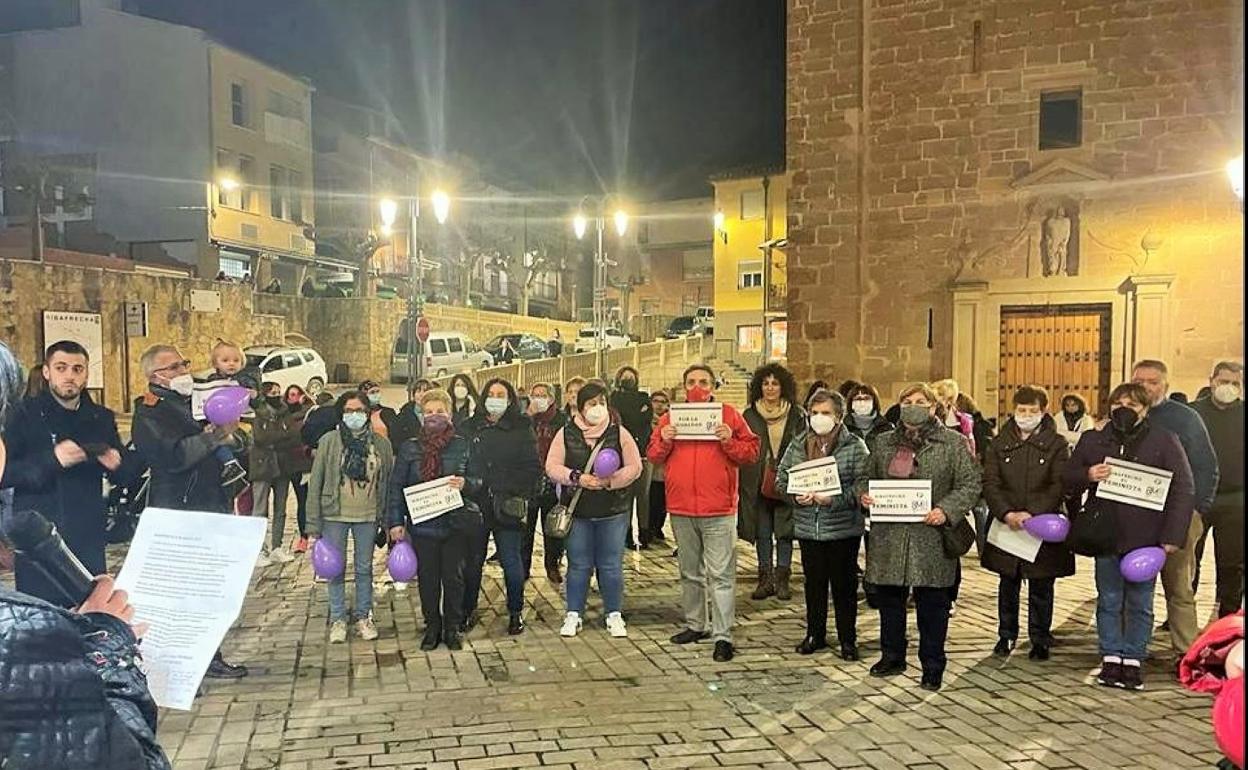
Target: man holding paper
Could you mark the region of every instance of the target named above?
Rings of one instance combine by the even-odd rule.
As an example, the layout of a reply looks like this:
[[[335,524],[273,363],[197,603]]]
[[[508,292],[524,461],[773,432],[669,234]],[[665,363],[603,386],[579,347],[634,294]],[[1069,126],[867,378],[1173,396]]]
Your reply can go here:
[[[1028,633],[1031,646],[1029,659],[1048,660],[1052,643],[1051,631],[1055,579],[1075,574],[1074,554],[1064,543],[1045,543],[1022,528],[1025,521],[1035,514],[1060,512],[1063,494],[1062,473],[1069,458],[1069,447],[1052,417],[1046,413],[1049,399],[1045,390],[1037,386],[1022,386],[1013,393],[1013,413],[985,452],[983,491],[991,519],[981,562],[984,568],[1000,575],[998,592],[999,638],[993,654],[1007,657],[1015,646],[1019,631],[1020,594],[1023,578],[1028,582]]]
[[[794,503],[794,530],[799,541],[803,570],[807,626],[806,635],[795,651],[807,656],[827,646],[826,637],[829,585],[832,595],[841,659],[855,662],[859,657],[856,641],[857,593],[857,554],[865,528],[864,515],[853,489],[865,477],[869,453],[866,444],[845,426],[845,399],[836,391],[818,390],[807,401],[808,428],[791,441],[778,465],[776,487]]]
[[[734,656],[731,633],[735,609],[735,547],[740,465],[756,461],[761,443],[734,407],[714,401],[715,374],[704,364],[694,364],[683,373],[687,404],[715,412],[719,422],[709,431],[702,427],[678,428],[672,419],[682,405],[676,404],[659,420],[646,453],[651,463],[666,465],[667,505],[677,539],[685,629],[671,638],[673,644],[687,644],[709,638],[715,639],[714,661],[729,662]],[[711,592],[710,628],[707,622],[707,583]]]
[[[906,601],[913,590],[919,633],[919,656],[923,672],[920,686],[929,691],[940,690],[946,662],[945,645],[948,627],[950,596],[948,589],[954,583],[959,558],[946,554],[942,529],[960,524],[980,496],[982,476],[973,456],[967,451],[961,434],[946,429],[936,418],[937,395],[924,383],[907,386],[899,395],[900,421],[897,429],[880,437],[870,458],[866,480],[858,483],[861,505],[871,509],[872,530],[865,579],[875,584],[881,621],[881,660],[870,669],[873,676],[886,677],[901,674],[907,669]]]
[[[1102,665],[1097,681],[1104,686],[1136,690],[1143,689],[1141,669],[1153,631],[1153,598],[1156,576],[1144,582],[1128,582],[1120,571],[1120,557],[1141,547],[1162,546],[1168,557],[1182,549],[1194,505],[1194,484],[1186,456],[1175,434],[1151,425],[1148,393],[1140,384],[1128,383],[1117,386],[1110,396],[1110,423],[1082,436],[1063,474],[1066,494],[1073,497],[1089,491],[1085,511],[1097,506],[1112,522],[1116,540],[1112,552],[1094,557],[1097,592],[1097,627]],[[1165,490],[1154,495],[1152,489]]]
[[[452,420],[453,408],[450,394],[437,388],[421,394],[420,404],[423,420],[418,434],[401,445],[390,480],[386,522],[391,543],[410,537],[417,555],[418,583],[425,629],[420,649],[430,652],[443,642],[450,651],[462,649],[461,631],[464,583],[461,567],[474,533],[481,526],[482,518],[477,504],[459,493],[467,488],[471,494],[480,491],[480,479],[468,479],[469,440],[457,432]]]

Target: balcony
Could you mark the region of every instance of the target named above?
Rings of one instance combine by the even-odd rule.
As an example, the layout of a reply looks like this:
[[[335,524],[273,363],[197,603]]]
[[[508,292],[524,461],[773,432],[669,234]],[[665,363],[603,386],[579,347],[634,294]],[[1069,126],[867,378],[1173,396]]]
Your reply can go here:
[[[303,121],[283,116],[273,112],[266,112],[264,116],[264,133],[267,141],[274,144],[281,144],[301,150],[310,150],[310,133],[308,127]]]

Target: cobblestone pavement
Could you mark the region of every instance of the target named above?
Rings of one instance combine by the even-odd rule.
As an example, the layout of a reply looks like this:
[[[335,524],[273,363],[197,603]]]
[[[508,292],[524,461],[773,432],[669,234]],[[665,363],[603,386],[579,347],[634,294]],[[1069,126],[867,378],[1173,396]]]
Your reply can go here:
[[[571,641],[557,635],[563,607],[559,590],[538,576],[528,585],[526,633],[508,637],[500,569],[487,564],[482,625],[472,632],[463,652],[419,651],[421,625],[415,585],[402,594],[379,584],[375,612],[381,639],[328,645],[325,585],[313,583],[307,559],[258,571],[242,619],[226,641],[227,659],[246,662],[252,675],[238,682],[208,682],[191,712],[163,711],[159,735],[177,768],[283,768],[309,770],[381,767],[468,770],[528,767],[590,768],[794,767],[956,770],[975,768],[1209,768],[1219,759],[1209,731],[1210,698],[1186,693],[1167,679],[1168,653],[1146,666],[1147,690],[1135,693],[1092,685],[1096,662],[1090,563],[1081,559],[1079,575],[1058,582],[1053,659],[1043,664],[1027,660],[1025,643],[1009,660],[994,659],[996,581],[967,558],[962,593],[950,630],[949,667],[941,693],[919,690],[912,628],[911,671],[893,680],[872,679],[866,670],[878,656],[878,617],[862,603],[859,624],[864,661],[846,664],[827,651],[805,658],[792,652],[804,629],[799,573],[794,601],[749,601],[752,549],[740,546],[736,639],[740,653],[730,665],[713,663],[709,643],[676,648],[666,640],[678,627],[676,563],[667,548],[626,555],[628,639],[608,638],[599,609],[591,609],[583,633]],[[1201,587],[1201,611],[1210,611],[1212,586]]]

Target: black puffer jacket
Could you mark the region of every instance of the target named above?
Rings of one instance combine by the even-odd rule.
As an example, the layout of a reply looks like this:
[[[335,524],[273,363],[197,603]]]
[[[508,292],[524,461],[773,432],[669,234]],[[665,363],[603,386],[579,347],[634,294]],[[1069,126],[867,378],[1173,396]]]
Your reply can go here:
[[[139,659],[135,637],[126,624],[110,615],[79,615],[0,586],[0,766],[8,770],[165,770],[171,765],[155,739],[157,713],[144,676],[136,666]]]
[[[510,497],[521,497],[531,500],[536,496],[540,479],[542,475],[537,453],[536,437],[529,418],[519,412],[514,402],[497,422],[490,422],[481,412],[474,416],[461,431],[470,441],[469,465],[466,476],[483,480],[483,486],[477,496],[478,504],[489,524],[510,527],[518,526],[517,522],[495,515],[495,500]]]

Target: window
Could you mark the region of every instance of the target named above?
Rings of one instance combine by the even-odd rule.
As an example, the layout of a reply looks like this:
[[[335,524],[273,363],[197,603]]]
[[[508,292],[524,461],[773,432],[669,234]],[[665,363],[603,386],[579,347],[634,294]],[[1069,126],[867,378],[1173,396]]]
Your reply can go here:
[[[448,346],[451,353],[463,353],[464,351],[462,343],[459,338],[450,338],[448,341]]]
[[[240,83],[232,83],[230,88],[231,96],[232,124],[236,126],[245,128],[249,126],[248,115],[248,109],[245,86]]]
[[[685,250],[682,255],[682,279],[688,281],[697,280],[710,280],[714,275],[712,249]]]
[[[1040,99],[1039,150],[1079,147],[1081,144],[1081,89],[1041,93]]]
[[[741,220],[758,219],[763,218],[763,191],[760,189],[747,190],[742,192],[740,197],[741,215]]]
[[[302,360],[307,363],[312,363],[314,360],[314,356],[309,352],[305,351],[301,353]]]
[[[283,368],[283,363],[282,356],[276,355],[266,361],[262,368],[262,372],[268,372],[277,371]]]
[[[463,340],[464,352],[470,354],[477,352],[477,348],[476,344],[471,340],[466,338]]]
[[[294,368],[301,365],[301,361],[299,355],[296,353],[286,353],[282,355],[283,367],[286,368]]]
[[[285,203],[284,199],[285,181],[285,171],[282,167],[274,165],[270,169],[270,215],[276,219],[283,219],[285,215]]]
[[[743,353],[751,353],[756,354],[762,352],[763,340],[763,330],[761,325],[737,326],[737,344],[738,352]]]
[[[443,338],[444,339],[436,339],[430,340],[430,345],[431,355],[445,355],[447,352],[447,340]]]
[[[253,212],[255,160],[249,156],[241,155],[238,158],[237,173],[239,208],[248,212]]]
[[[288,218],[294,222],[302,222],[302,174],[294,171],[288,171],[287,176],[288,187],[285,193],[287,200],[287,209],[289,214]]]
[[[297,99],[286,95],[274,90],[268,90],[268,111],[286,118],[300,121],[304,121],[304,112],[302,103]]]
[[[235,166],[232,154],[225,150],[217,149],[216,162],[218,178],[217,183],[217,204],[226,207],[234,207],[235,191],[227,190],[225,185],[221,184],[222,178],[232,176]]]
[[[738,263],[738,289],[744,289],[761,288],[763,276],[761,261],[742,261]]]
[[[235,280],[241,280],[249,271],[249,259],[245,258],[229,257],[223,255],[219,259],[219,270],[225,274],[226,276]]]

